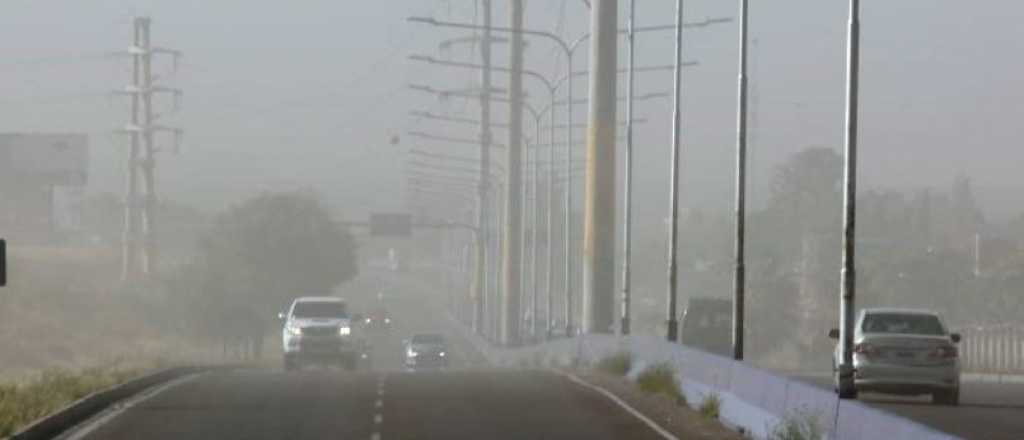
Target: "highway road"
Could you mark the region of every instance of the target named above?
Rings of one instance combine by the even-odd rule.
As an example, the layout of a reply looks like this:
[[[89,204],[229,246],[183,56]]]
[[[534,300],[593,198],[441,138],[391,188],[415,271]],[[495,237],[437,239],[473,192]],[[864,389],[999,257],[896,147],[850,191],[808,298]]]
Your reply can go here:
[[[1024,440],[1024,384],[1018,383],[996,384],[965,380],[962,384],[961,397],[961,404],[956,407],[933,405],[928,397],[907,397],[865,393],[860,396],[860,401],[880,409],[909,418],[936,429],[968,439],[991,440]],[[832,389],[831,379],[824,374],[796,376],[800,380],[828,389]]]
[[[426,303],[434,300],[407,286],[389,285],[382,288],[396,325],[391,331],[374,335],[374,369],[350,373],[325,368],[286,373],[274,366],[212,372],[187,379],[109,412],[64,438],[73,439],[179,439],[342,438],[367,439],[446,438],[536,438],[635,439],[666,438],[609,399],[552,372],[488,370],[438,314]],[[1024,439],[1024,384],[988,384],[965,381],[960,407],[931,406],[928,400],[864,394],[861,400],[870,405],[968,439],[1007,440]],[[453,368],[444,372],[408,373],[401,370],[402,340],[417,331],[439,331],[448,334],[454,350]],[[806,375],[799,379],[830,389],[829,379],[823,375]],[[351,292],[341,292],[366,307],[374,301],[377,293],[362,298]]]
[[[352,372],[317,367],[286,373],[278,365],[218,371],[198,375],[138,397],[84,425],[63,438],[72,439],[400,439],[446,438],[453,439],[661,439],[665,438],[640,418],[636,417],[605,396],[551,372],[474,369],[475,358],[455,344],[455,366],[447,371],[410,373],[401,371],[401,340],[416,330],[443,330],[443,318],[423,311],[422,298],[404,297],[405,293],[387,299],[398,327],[375,338],[375,369]]]

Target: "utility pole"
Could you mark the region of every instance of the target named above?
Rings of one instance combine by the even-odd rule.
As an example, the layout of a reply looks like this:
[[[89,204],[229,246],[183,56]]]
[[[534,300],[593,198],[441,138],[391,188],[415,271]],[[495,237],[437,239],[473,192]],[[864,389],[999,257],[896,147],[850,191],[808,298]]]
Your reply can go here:
[[[155,189],[155,156],[158,151],[154,143],[154,134],[160,130],[174,133],[176,148],[180,141],[182,130],[158,125],[153,107],[153,95],[157,93],[168,93],[173,95],[176,109],[181,95],[181,90],[154,85],[151,60],[155,54],[167,54],[173,56],[175,68],[181,52],[152,46],[150,37],[151,19],[147,17],[138,17],[133,20],[133,43],[127,54],[132,57],[133,65],[132,84],[114,93],[130,96],[131,102],[131,122],[119,132],[131,135],[131,145],[129,153],[126,188],[122,259],[122,280],[133,281],[140,277],[140,272],[150,276],[155,275],[157,268],[157,249],[156,221],[157,201]],[[141,214],[139,208],[139,172],[141,168],[146,195]],[[140,233],[144,235],[144,258],[141,267],[139,261]]]
[[[670,198],[668,254],[668,284],[666,317],[667,321],[667,341],[674,342],[678,340],[677,299],[677,268],[679,179],[681,138],[681,94],[683,19],[683,0],[676,0],[675,68],[673,83],[674,90],[672,119],[672,145],[670,163]]]
[[[137,257],[138,245],[139,218],[138,211],[138,188],[139,142],[139,133],[131,130],[129,155],[127,163],[127,173],[124,204],[124,221],[122,237],[122,281],[129,282],[137,280],[139,276],[139,269]],[[140,78],[141,59],[137,50],[131,53],[133,67],[132,72],[132,82],[127,89],[136,90],[141,89]],[[139,123],[139,96],[136,92],[130,95],[130,127],[137,127]],[[142,46],[142,17],[133,20],[133,41],[131,47],[137,48]]]
[[[482,336],[486,333],[487,325],[487,310],[485,297],[489,288],[489,273],[488,254],[490,234],[488,193],[490,189],[490,149],[492,137],[490,122],[491,62],[491,0],[481,0],[484,26],[482,41],[480,46],[482,62],[480,103],[481,111],[480,158],[480,180],[478,192],[479,200],[479,217],[478,221],[481,237],[476,248],[476,277],[477,283],[474,290],[475,295],[473,326],[478,335]]]
[[[841,398],[856,397],[853,374],[853,345],[855,302],[855,238],[857,153],[859,105],[860,25],[859,26],[860,0],[849,0],[847,68],[845,131],[843,220],[843,244],[841,282],[840,321],[840,349],[842,356],[838,371],[838,391]]]
[[[591,72],[589,108],[589,124],[587,146],[587,169],[586,173],[583,282],[583,332],[588,333],[608,333],[612,331],[614,321],[615,287],[615,253],[616,189],[615,168],[617,85],[618,1],[614,0],[593,0],[591,12]]]
[[[142,21],[142,47],[143,51],[142,60],[142,79],[143,129],[142,134],[144,158],[141,165],[144,178],[145,196],[143,220],[143,231],[145,238],[143,268],[143,273],[150,277],[154,276],[157,271],[157,201],[155,183],[156,150],[153,141],[153,132],[151,128],[154,122],[152,95],[153,82],[152,67],[151,36],[151,20],[145,17]]]
[[[521,32],[523,25],[523,0],[510,0],[510,26],[513,30],[511,37],[510,56],[510,76],[509,89],[510,101],[507,158],[507,168],[505,226],[505,242],[503,248],[503,271],[504,281],[503,288],[502,329],[501,342],[507,346],[519,345],[521,317],[521,280],[520,276],[522,251],[521,242],[522,238],[522,196],[522,146],[523,106],[522,102],[523,36]]]
[[[627,38],[627,91],[626,114],[626,135],[624,175],[623,253],[622,286],[622,302],[620,322],[620,334],[625,335],[631,334],[631,296],[630,292],[631,280],[632,181],[633,127],[635,80],[634,76],[635,18],[635,0],[629,0],[628,7]]]
[[[747,48],[748,34],[748,0],[739,0],[739,17],[740,39],[738,85],[736,164],[735,228],[734,271],[733,325],[732,334],[733,358],[741,361],[744,357],[745,268],[745,238],[746,206],[747,128],[748,84],[747,72],[748,52]]]

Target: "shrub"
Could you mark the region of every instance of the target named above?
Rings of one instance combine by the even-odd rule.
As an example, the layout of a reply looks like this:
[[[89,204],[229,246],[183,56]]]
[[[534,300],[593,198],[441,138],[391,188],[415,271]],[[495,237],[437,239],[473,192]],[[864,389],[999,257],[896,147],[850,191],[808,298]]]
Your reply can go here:
[[[596,368],[601,372],[620,377],[625,376],[629,371],[632,365],[632,357],[630,353],[626,352],[620,352],[601,359],[597,364]]]
[[[637,384],[642,391],[655,394],[664,394],[674,398],[678,404],[685,404],[685,399],[680,390],[680,385],[676,379],[674,370],[670,364],[663,363],[653,365],[641,372],[637,379]]]
[[[774,428],[770,433],[768,437],[769,440],[821,440],[824,438],[818,415],[805,411],[798,411],[788,415],[778,424]]]
[[[714,393],[705,395],[698,409],[700,414],[707,419],[715,420],[719,419],[720,415],[721,404],[722,402],[720,397]]]

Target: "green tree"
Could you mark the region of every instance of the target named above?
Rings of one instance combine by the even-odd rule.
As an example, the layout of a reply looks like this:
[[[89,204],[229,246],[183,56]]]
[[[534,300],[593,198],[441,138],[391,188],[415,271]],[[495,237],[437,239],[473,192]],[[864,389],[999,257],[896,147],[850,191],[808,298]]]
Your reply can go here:
[[[299,193],[264,194],[235,206],[219,216],[210,231],[203,236],[195,263],[187,265],[178,275],[186,280],[178,286],[191,292],[191,301],[200,330],[221,338],[226,344],[253,343],[257,354],[259,343],[273,321],[272,317],[295,297],[303,295],[329,295],[336,286],[355,277],[358,271],[355,241],[346,229],[332,218],[320,201],[310,195]]]

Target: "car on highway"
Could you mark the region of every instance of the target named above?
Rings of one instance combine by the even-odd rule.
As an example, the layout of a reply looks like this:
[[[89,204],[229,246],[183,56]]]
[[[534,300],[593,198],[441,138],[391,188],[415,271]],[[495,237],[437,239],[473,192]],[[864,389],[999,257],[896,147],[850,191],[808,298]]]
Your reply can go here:
[[[405,366],[407,370],[414,371],[428,369],[441,369],[445,368],[449,365],[450,355],[446,341],[443,335],[434,333],[421,333],[414,335],[409,339],[404,342],[405,350]]]
[[[368,330],[390,330],[392,323],[392,319],[388,310],[383,307],[377,307],[367,314],[364,321],[364,324]]]
[[[903,395],[931,395],[933,403],[956,406],[959,402],[961,368],[957,344],[960,340],[960,334],[950,333],[938,314],[926,310],[887,308],[869,308],[861,311],[855,323],[853,339],[853,387],[841,385],[839,368],[841,357],[840,344],[836,344],[832,360],[835,390],[843,397],[855,398],[859,392],[864,391]],[[838,328],[829,331],[829,337],[839,340]]]
[[[350,316],[347,304],[343,299],[335,297],[315,296],[296,298],[287,311],[278,315],[283,322],[282,337],[284,355],[283,360],[284,369],[290,371],[309,364],[325,364],[338,365],[353,371],[366,351],[364,343],[356,338],[352,324],[353,318],[359,318]]]

